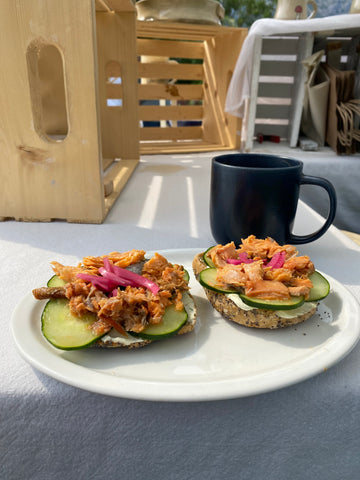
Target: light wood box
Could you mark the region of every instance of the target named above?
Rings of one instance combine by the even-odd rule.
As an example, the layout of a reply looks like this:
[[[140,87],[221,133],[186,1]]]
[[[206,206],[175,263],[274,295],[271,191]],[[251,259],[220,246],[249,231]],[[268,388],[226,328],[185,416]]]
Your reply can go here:
[[[63,219],[71,222],[102,223],[139,161],[139,140],[136,37],[136,9],[130,0],[2,0],[0,4],[0,56],[2,64],[0,71],[0,218],[33,221],[48,221],[54,219]],[[120,107],[110,107],[111,87],[121,81]]]
[[[247,29],[212,25],[158,22],[143,22],[137,21],[137,47],[139,58],[139,84],[140,150],[141,154],[196,152],[235,149],[240,145],[241,120],[225,113],[224,108],[228,86],[244,40],[247,34]]]

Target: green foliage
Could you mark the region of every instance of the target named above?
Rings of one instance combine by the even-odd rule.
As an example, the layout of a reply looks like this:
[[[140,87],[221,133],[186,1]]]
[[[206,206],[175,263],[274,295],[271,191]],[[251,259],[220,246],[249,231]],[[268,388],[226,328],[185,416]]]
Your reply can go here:
[[[264,18],[273,18],[276,8],[277,0],[220,0],[225,9],[225,16],[222,23],[229,26],[250,27],[257,19]]]

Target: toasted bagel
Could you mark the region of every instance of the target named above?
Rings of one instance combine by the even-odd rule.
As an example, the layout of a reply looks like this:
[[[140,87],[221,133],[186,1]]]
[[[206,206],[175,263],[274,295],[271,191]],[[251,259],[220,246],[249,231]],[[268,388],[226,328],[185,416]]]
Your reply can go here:
[[[301,323],[307,320],[316,312],[317,304],[312,303],[307,305],[307,311],[304,312],[300,307],[298,315],[286,314],[280,311],[246,307],[244,310],[240,305],[241,301],[234,301],[232,295],[219,293],[203,287],[205,293],[213,308],[219,312],[225,319],[250,328],[269,329],[278,329]],[[200,272],[208,267],[203,258],[203,253],[199,253],[193,260],[192,266],[195,277],[198,281]]]
[[[105,335],[92,345],[93,347],[110,348],[126,348],[130,349],[142,347],[154,342],[156,340],[143,339],[132,336],[130,334],[126,337],[116,332],[113,328],[109,333]],[[196,319],[197,309],[192,295],[188,292],[186,292],[186,298],[184,298],[184,307],[188,314],[188,319],[181,329],[175,335],[181,335],[189,333],[193,330],[196,324]]]

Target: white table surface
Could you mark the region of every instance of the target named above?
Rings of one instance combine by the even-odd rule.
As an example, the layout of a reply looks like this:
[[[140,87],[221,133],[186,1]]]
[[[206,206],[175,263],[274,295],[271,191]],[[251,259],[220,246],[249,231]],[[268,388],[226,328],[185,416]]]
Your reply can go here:
[[[117,398],[89,392],[61,383],[35,370],[19,356],[9,330],[10,318],[17,303],[33,288],[43,284],[49,278],[49,262],[55,259],[70,265],[84,256],[138,248],[149,250],[192,247],[201,249],[213,244],[208,215],[211,153],[144,157],[103,224],[99,225],[70,224],[58,221],[50,223],[22,223],[11,221],[0,223],[1,290],[4,302],[1,311],[2,340],[0,344],[0,449],[1,453],[0,478],[13,480],[84,479],[143,479],[148,478],[170,480],[202,479],[251,480],[304,480],[356,480],[360,471],[360,346],[355,347],[347,357],[324,373],[295,385],[273,392],[250,397],[208,402],[155,402]],[[360,296],[360,248],[332,226],[327,234],[318,241],[298,248],[315,259],[316,267],[339,280],[356,296]],[[304,204],[300,204],[295,233],[308,233],[319,226],[323,220]]]

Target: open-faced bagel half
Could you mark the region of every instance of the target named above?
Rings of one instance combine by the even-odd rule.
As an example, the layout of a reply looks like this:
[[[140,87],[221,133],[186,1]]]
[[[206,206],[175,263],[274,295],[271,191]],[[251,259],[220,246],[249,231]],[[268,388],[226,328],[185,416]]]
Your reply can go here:
[[[93,347],[110,348],[126,348],[130,349],[143,347],[153,342],[155,340],[136,338],[130,335],[126,339],[123,335],[119,335],[115,329],[112,330],[93,344]],[[184,296],[184,307],[188,314],[188,319],[181,329],[175,335],[182,335],[190,332],[194,329],[196,322],[197,309],[192,295],[188,292]]]
[[[226,319],[247,327],[266,329],[276,329],[291,326],[305,321],[311,317],[316,311],[317,303],[309,303],[299,310],[298,314],[294,311],[285,310],[281,311],[275,310],[268,310],[257,308],[249,307],[243,303],[237,294],[229,294],[219,293],[203,287],[206,295],[215,310],[216,310]],[[208,267],[203,258],[203,253],[199,253],[193,260],[192,266],[195,276],[198,281],[200,272]]]

